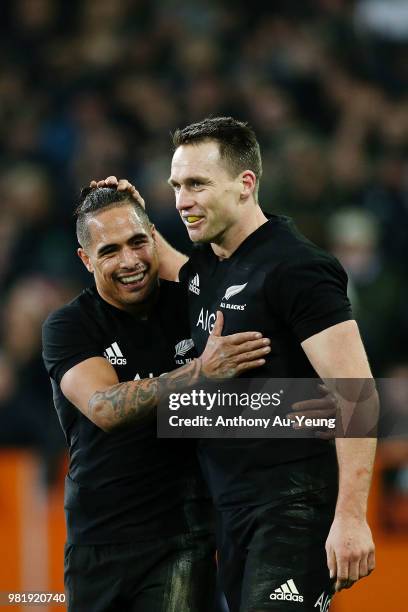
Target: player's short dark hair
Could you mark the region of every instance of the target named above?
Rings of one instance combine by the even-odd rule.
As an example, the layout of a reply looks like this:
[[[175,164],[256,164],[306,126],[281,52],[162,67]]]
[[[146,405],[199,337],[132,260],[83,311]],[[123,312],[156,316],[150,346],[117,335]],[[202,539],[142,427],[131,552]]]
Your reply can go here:
[[[113,187],[106,187],[92,188],[88,187],[81,190],[80,201],[74,212],[76,219],[76,230],[78,242],[83,248],[87,248],[90,243],[90,234],[88,220],[103,210],[105,210],[130,204],[133,206],[138,217],[143,226],[150,230],[151,224],[147,214],[144,209],[136,199],[127,191],[119,191]]]
[[[247,169],[253,171],[257,179],[257,190],[262,173],[262,162],[259,145],[254,131],[248,123],[239,121],[231,117],[209,117],[199,122],[191,124],[181,129],[177,129],[172,136],[174,149],[187,144],[197,144],[209,140],[215,140],[219,145],[220,158],[224,160],[228,171],[234,176]]]

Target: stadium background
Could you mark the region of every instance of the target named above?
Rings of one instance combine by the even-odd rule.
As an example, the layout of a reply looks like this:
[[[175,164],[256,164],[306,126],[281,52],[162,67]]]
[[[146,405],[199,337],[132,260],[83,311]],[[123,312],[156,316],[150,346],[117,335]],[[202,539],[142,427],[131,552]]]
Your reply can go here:
[[[370,512],[377,542],[378,570],[368,579],[336,598],[333,610],[405,610],[404,568],[408,560],[408,445],[404,436],[408,430],[408,288],[407,279],[408,257],[408,0],[290,0],[265,2],[177,0],[16,0],[2,3],[0,79],[0,590],[62,591],[62,576],[64,443],[52,405],[48,380],[41,362],[40,325],[48,313],[77,293],[89,280],[76,257],[72,212],[81,186],[110,174],[132,179],[145,197],[150,215],[165,236],[187,252],[188,238],[175,212],[172,194],[166,183],[171,160],[169,131],[209,115],[229,114],[252,123],[260,139],[264,163],[260,202],[266,210],[291,215],[308,237],[336,254],[350,274],[350,295],[376,376],[399,378],[390,399],[394,414],[382,427],[391,437],[380,443]]]

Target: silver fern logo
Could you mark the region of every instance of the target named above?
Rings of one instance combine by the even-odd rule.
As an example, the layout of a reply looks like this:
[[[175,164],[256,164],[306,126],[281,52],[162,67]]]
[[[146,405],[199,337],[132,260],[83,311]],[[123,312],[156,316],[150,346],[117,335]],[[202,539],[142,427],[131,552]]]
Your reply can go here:
[[[194,343],[192,339],[185,339],[181,341],[175,346],[175,357],[179,356],[184,357],[188,351],[192,349],[194,347]]]
[[[239,285],[235,285],[231,286],[227,289],[223,298],[221,299],[225,300],[224,299],[228,301],[229,299],[244,290],[248,283],[244,283],[246,284]]]

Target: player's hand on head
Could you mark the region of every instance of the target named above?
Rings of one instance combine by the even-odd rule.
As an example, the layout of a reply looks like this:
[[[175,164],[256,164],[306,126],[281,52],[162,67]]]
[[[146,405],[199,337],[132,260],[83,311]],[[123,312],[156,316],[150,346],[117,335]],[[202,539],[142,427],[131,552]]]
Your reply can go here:
[[[90,182],[90,187],[94,188],[107,187],[118,187],[119,181],[114,175],[111,175],[101,180],[97,180],[95,179]]]
[[[93,180],[89,183],[91,188],[109,187],[115,188],[119,191],[128,191],[132,198],[134,198],[145,210],[146,206],[144,200],[135,186],[126,179],[118,179],[116,176],[112,175],[102,180]]]
[[[335,590],[339,591],[345,588],[349,588],[360,579],[369,575],[375,569],[375,548],[370,529],[365,518],[360,518],[345,515],[340,517],[336,516],[332,524],[326,543],[327,562],[331,577],[335,582]]]
[[[224,322],[222,311],[217,311],[217,317],[212,332],[209,337],[204,351],[201,356],[202,368],[202,373],[208,378],[231,378],[249,370],[262,366],[265,362],[265,358],[270,351],[270,340],[264,337],[258,332],[243,332],[225,336],[221,336]]]

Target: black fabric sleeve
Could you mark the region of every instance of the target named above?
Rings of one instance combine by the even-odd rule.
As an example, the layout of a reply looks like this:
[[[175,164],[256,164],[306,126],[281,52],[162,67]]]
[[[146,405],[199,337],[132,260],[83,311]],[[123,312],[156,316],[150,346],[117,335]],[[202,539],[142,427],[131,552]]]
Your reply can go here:
[[[86,325],[81,319],[80,313],[74,308],[65,307],[57,311],[50,315],[43,325],[42,331],[43,351],[43,358],[45,366],[49,375],[59,384],[62,378],[67,371],[79,363],[89,358],[104,355],[99,344],[86,329]]]
[[[211,265],[211,263],[214,259],[214,254],[210,246],[207,244],[197,243],[199,244],[194,244],[188,260],[181,268],[179,272],[179,282],[185,286],[186,290],[188,290],[189,279],[194,276],[197,272],[200,273],[200,269],[204,266]]]
[[[188,281],[190,273],[191,260],[190,259],[180,268],[179,275],[179,282],[187,291],[188,285]]]
[[[353,318],[351,307],[347,294],[347,276],[343,268],[334,257],[325,254],[321,256],[305,256],[302,261],[291,262],[283,264],[266,278],[266,289],[268,301],[275,310],[278,315],[294,333],[300,342],[334,325]]]

